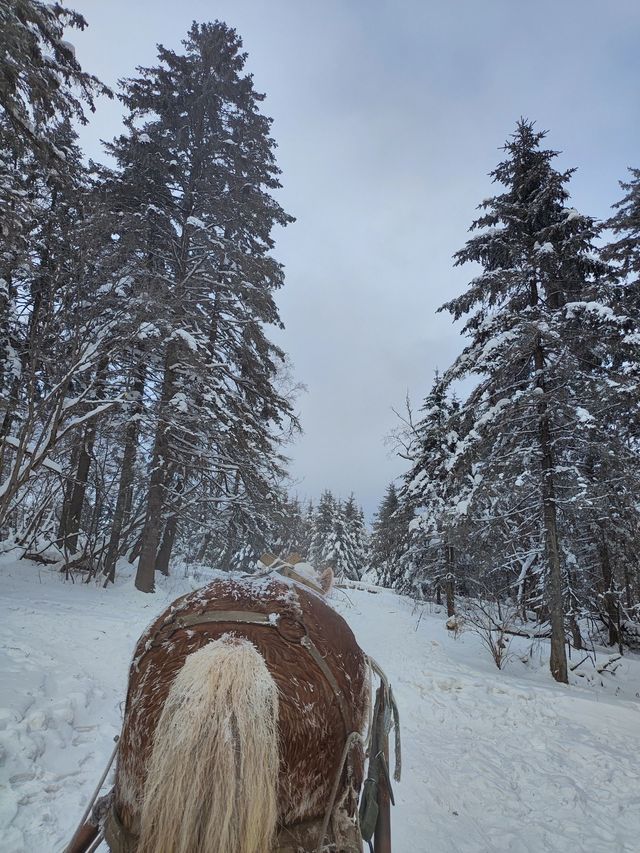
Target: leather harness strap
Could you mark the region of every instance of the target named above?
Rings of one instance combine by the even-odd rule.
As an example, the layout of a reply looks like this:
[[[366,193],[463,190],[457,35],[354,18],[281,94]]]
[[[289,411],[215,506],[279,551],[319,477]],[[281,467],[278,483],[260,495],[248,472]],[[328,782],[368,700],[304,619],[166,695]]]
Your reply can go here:
[[[322,822],[320,819],[313,819],[279,829],[273,847],[268,853],[298,853],[302,848],[309,851],[314,850]],[[103,827],[104,837],[112,853],[136,853],[139,842],[139,836],[137,832],[127,830],[122,824],[112,802],[106,816]],[[362,846],[358,829],[356,825],[339,848],[339,853],[361,853]],[[327,842],[326,851],[337,851],[337,845],[333,842]]]
[[[349,724],[349,711],[344,695],[329,665],[309,636],[304,622],[287,616],[250,611],[217,610],[200,613],[172,614],[156,633],[146,651],[159,643],[161,635],[166,640],[174,633],[197,625],[217,623],[243,623],[275,628],[286,641],[297,643],[307,650],[327,681],[335,696],[345,728],[347,739],[338,777],[334,786],[331,803],[324,821],[310,821],[307,828],[315,835],[320,826],[320,848],[324,846],[329,817],[333,808],[338,779],[342,773],[354,736],[360,738],[359,734],[351,732]],[[122,824],[113,803],[105,820],[104,835],[114,853],[135,853],[138,840],[137,834],[126,829]],[[294,853],[301,848],[298,844],[293,848],[285,838],[279,838],[273,853]],[[355,830],[359,839],[353,838],[353,853],[360,851],[359,830]],[[283,624],[299,627],[295,639],[291,630],[286,632]],[[292,837],[296,827],[290,827],[286,832]]]
[[[301,645],[308,650],[312,657],[330,685],[333,691],[339,706],[345,727],[345,734],[350,734],[350,728],[348,720],[348,710],[344,695],[332,671],[314,643],[306,633],[300,641]]]
[[[275,625],[276,620],[267,614],[248,611],[216,610],[214,611],[206,611],[200,614],[194,613],[179,615],[173,620],[174,630],[190,627],[194,625],[202,624],[212,622],[236,622],[256,624]]]
[[[163,628],[169,627],[168,636],[172,635],[175,631],[199,625],[222,622],[233,622],[258,625],[262,625],[276,629],[284,639],[292,643],[292,638],[283,631],[280,626],[281,619],[280,614],[267,614],[249,611],[215,610],[201,613],[175,614]],[[302,636],[296,641],[307,650],[329,684],[333,692],[339,707],[347,736],[350,732],[348,707],[343,692],[327,662],[309,636],[304,622],[300,620],[292,620],[286,616],[282,619],[288,623],[292,622],[300,627]],[[158,639],[156,635],[152,644]]]
[[[181,614],[177,612],[170,614],[157,631],[146,648],[145,652],[172,636],[177,630],[183,630],[196,626],[217,623],[232,623],[249,624],[276,629],[282,638],[291,643],[296,643],[307,650],[328,683],[336,699],[343,722],[348,746],[356,733],[351,732],[349,709],[344,694],[327,662],[309,636],[306,626],[302,620],[278,613],[268,614],[260,612],[240,610],[213,610],[200,613],[189,613]],[[138,839],[137,834],[126,829],[121,823],[114,803],[110,808],[104,827],[104,834],[112,850],[122,853],[134,853]],[[327,818],[322,822],[310,821],[308,828],[317,832],[317,826],[322,825],[321,830],[320,847],[324,844]],[[294,848],[282,837],[277,844],[274,853],[293,853]],[[352,851],[361,850],[359,841],[354,838]],[[341,763],[340,776],[344,767],[346,754]],[[290,833],[296,828],[290,828],[286,831]]]

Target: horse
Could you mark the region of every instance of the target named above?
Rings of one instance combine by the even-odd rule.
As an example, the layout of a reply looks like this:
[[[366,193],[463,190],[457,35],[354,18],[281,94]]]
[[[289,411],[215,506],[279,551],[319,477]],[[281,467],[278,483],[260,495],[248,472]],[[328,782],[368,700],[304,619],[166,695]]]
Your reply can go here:
[[[228,575],[174,601],[144,632],[137,644],[130,670],[123,728],[119,743],[114,788],[97,809],[102,831],[112,853],[349,853],[362,853],[358,803],[364,776],[364,729],[371,712],[369,662],[346,622],[322,597],[332,583],[332,573],[313,576],[302,567],[280,564],[278,572],[248,577]],[[72,841],[67,853],[80,853],[90,847]]]

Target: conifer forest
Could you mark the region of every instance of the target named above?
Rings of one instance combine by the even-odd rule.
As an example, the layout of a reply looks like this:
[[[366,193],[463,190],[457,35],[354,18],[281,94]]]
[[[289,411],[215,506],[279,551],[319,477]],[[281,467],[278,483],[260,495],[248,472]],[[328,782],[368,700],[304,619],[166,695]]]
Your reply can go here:
[[[555,153],[531,119],[521,119],[509,135],[492,176],[497,194],[481,202],[468,239],[452,262],[481,268],[462,293],[439,309],[464,322],[459,357],[436,376],[418,409],[402,414],[397,439],[406,471],[383,495],[370,534],[354,495],[336,500],[328,489],[304,507],[287,484],[287,448],[301,428],[296,412],[296,388],[284,351],[269,339],[269,326],[280,325],[276,296],[285,274],[273,255],[273,228],[294,221],[274,198],[281,181],[273,140],[236,31],[222,23],[192,25],[178,53],[160,46],[156,66],[140,69],[113,93],[79,64],[62,30],[86,26],[83,17],[70,10],[25,0],[5,6],[1,102],[2,173],[0,515],[3,539],[13,539],[30,559],[63,563],[65,572],[113,581],[118,558],[137,561],[137,587],[149,591],[175,558],[231,569],[250,569],[263,552],[294,553],[335,566],[339,575],[357,579],[365,574],[410,595],[446,597],[453,616],[455,595],[514,601],[524,620],[536,621],[551,635],[554,677],[566,681],[565,637],[582,649],[587,633],[604,633],[612,647],[640,642],[640,581],[638,562],[638,381],[640,241],[640,172],[633,167],[620,180],[619,201],[605,223],[571,206],[571,170],[558,170]],[[106,165],[84,159],[76,133],[105,92],[122,103],[124,131],[104,144]],[[456,394],[457,381],[473,376],[476,385],[464,399]]]
[[[441,738],[456,746],[456,734],[425,734],[417,710],[425,695],[461,689],[474,654],[489,661],[481,676],[494,685],[511,666],[538,667],[530,690],[551,689],[605,688],[624,663],[630,673],[611,688],[627,708],[640,696],[640,189],[640,163],[619,162],[616,145],[596,156],[617,164],[607,211],[582,209],[588,191],[574,192],[577,178],[601,187],[595,155],[584,165],[543,116],[523,112],[492,131],[499,148],[479,151],[476,139],[456,140],[474,162],[493,162],[470,189],[448,162],[451,203],[467,217],[445,277],[430,272],[437,236],[421,258],[424,289],[438,294],[438,309],[427,319],[452,345],[410,341],[406,356],[393,352],[383,327],[374,333],[394,375],[393,426],[375,437],[381,453],[366,464],[374,471],[390,455],[396,476],[383,478],[373,498],[344,450],[327,442],[314,455],[335,454],[346,479],[336,483],[330,465],[320,486],[292,463],[307,429],[305,402],[315,391],[287,350],[291,325],[316,322],[283,310],[283,296],[293,285],[278,247],[296,241],[298,210],[286,208],[287,173],[277,147],[279,125],[238,27],[218,20],[194,22],[145,65],[119,67],[110,83],[77,50],[91,17],[57,2],[0,0],[0,565],[17,585],[31,576],[34,593],[15,592],[17,608],[49,595],[63,613],[85,587],[137,626],[143,609],[222,573],[262,574],[272,558],[333,569],[344,612],[389,660],[409,708],[409,741],[429,759]],[[419,810],[427,833],[441,794],[422,812],[406,793],[398,851],[629,851],[640,827],[621,806],[620,847],[588,810],[574,822],[595,832],[594,846],[537,830],[541,845],[520,846],[494,828],[473,847],[473,829],[448,836],[440,817],[441,841],[421,847],[408,828]],[[340,422],[345,397],[375,396],[379,374],[356,375],[358,331],[375,316],[363,299],[348,321],[353,334],[354,362],[343,362],[327,417]],[[35,850],[39,843],[21,809],[31,796],[11,783],[5,850]],[[305,243],[308,267],[329,278],[354,225],[344,215],[345,244],[337,248],[322,231]],[[117,104],[121,115],[96,154],[83,149],[82,135],[104,103]],[[449,687],[424,662],[465,637],[474,636],[478,651],[459,653]],[[396,230],[414,242],[433,225],[415,200]],[[410,194],[389,152],[376,197],[383,210],[385,187]],[[621,740],[602,746],[609,781],[622,758]],[[338,300],[318,322],[328,343],[344,334],[326,320],[343,310]],[[369,280],[387,238],[371,227]],[[414,125],[409,115],[390,130],[399,147]],[[498,802],[501,782],[481,746],[482,761]],[[530,720],[544,730],[544,703],[535,693]],[[409,361],[421,371],[421,391],[401,372]],[[19,764],[31,747],[24,747],[12,772],[21,785],[31,766]],[[347,188],[331,201],[331,217],[350,204]],[[366,3],[362,5],[355,43],[368,37]],[[345,106],[343,148],[358,125]],[[556,792],[541,812],[573,801]],[[317,168],[301,147],[295,168]],[[440,766],[463,772],[443,747]],[[462,806],[452,800],[445,811],[461,823]],[[487,808],[478,792],[474,818],[481,823]],[[495,766],[515,766],[515,746]],[[5,725],[0,702],[0,770]],[[393,280],[367,283],[393,293]],[[586,761],[566,776],[592,773]],[[58,842],[68,830],[73,816],[60,822]],[[404,258],[394,257],[398,278],[405,273]],[[568,722],[564,742],[578,743]],[[459,700],[447,698],[443,720]],[[382,62],[382,40],[371,53]],[[420,698],[408,697],[418,678]],[[555,762],[564,761],[560,735]],[[313,287],[296,275],[295,288]]]

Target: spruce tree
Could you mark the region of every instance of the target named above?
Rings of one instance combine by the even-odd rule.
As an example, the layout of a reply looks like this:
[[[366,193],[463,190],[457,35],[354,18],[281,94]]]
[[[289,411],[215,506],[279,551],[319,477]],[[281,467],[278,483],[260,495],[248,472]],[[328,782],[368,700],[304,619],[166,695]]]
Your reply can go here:
[[[290,402],[277,393],[273,380],[285,355],[266,338],[264,324],[281,324],[272,294],[283,282],[283,270],[271,255],[273,226],[291,221],[270,195],[279,185],[268,118],[259,113],[260,96],[243,70],[246,59],[236,32],[222,23],[194,25],[187,36],[184,55],[159,47],[159,66],[139,70],[141,76],[124,82],[122,98],[129,111],[125,133],[108,147],[119,168],[101,176],[114,214],[120,211],[122,267],[128,270],[128,285],[150,327],[147,334],[154,344],[148,380],[155,399],[149,417],[155,426],[137,585],[147,591],[152,590],[154,573],[167,522],[177,527],[187,493],[199,493],[215,513],[229,513],[227,555],[237,535],[247,534],[257,543],[263,539],[270,524],[265,515],[276,503],[284,462],[278,450],[286,423],[293,420]]]
[[[626,300],[632,304],[629,314],[634,310],[637,317],[640,308],[640,169],[630,168],[630,179],[619,182],[625,196],[613,206],[616,212],[604,225],[613,232],[614,238],[604,247],[603,256],[615,264],[616,268]]]
[[[342,503],[338,501],[334,503],[330,530],[323,547],[321,563],[332,567],[336,577],[353,579],[351,545]]]
[[[412,584],[428,582],[434,588],[439,602],[441,590],[445,590],[448,615],[454,616],[455,574],[455,533],[460,513],[454,497],[456,493],[455,486],[454,455],[458,436],[456,418],[458,403],[447,398],[447,388],[437,373],[432,388],[423,404],[410,449],[413,465],[404,478],[401,498],[413,509],[415,516],[407,533],[409,539],[406,562],[411,564]]]
[[[349,576],[355,579],[360,579],[368,567],[368,535],[363,510],[358,505],[352,492],[343,507],[343,512],[349,543],[348,553],[349,557]]]
[[[96,95],[111,93],[96,78],[81,70],[72,45],[63,38],[65,28],[85,29],[85,18],[61,5],[28,0],[13,0],[0,6],[0,233],[3,241],[0,256],[0,408],[3,455],[7,441],[23,445],[23,436],[11,436],[13,425],[21,419],[20,408],[42,402],[42,385],[55,386],[54,372],[62,357],[67,367],[73,367],[72,328],[82,325],[82,315],[77,316],[79,306],[86,307],[85,272],[78,273],[79,236],[77,232],[85,176],[72,122],[86,123],[85,109],[93,110]],[[14,476],[21,464],[19,448],[12,475],[4,483],[2,514],[8,505],[4,498],[15,489],[22,476]],[[45,457],[32,454],[23,470],[29,477]],[[49,429],[48,412],[30,419]],[[36,426],[33,422],[27,443],[38,446]],[[57,441],[57,436],[47,437],[47,453]],[[55,350],[66,338],[66,353]],[[57,400],[52,400],[54,421]]]
[[[384,586],[405,590],[406,552],[409,535],[409,526],[413,513],[412,509],[399,498],[395,483],[390,483],[373,519],[370,547],[370,566],[376,578],[376,582]]]
[[[605,431],[592,431],[592,426],[604,422],[594,410],[611,404],[611,394],[603,395],[612,362],[606,353],[617,333],[617,320],[606,301],[609,270],[596,256],[594,241],[599,231],[593,219],[568,206],[568,184],[573,170],[558,173],[552,165],[557,153],[540,147],[545,135],[535,130],[532,123],[522,119],[505,147],[506,156],[491,175],[506,191],[481,203],[482,214],[471,227],[478,232],[456,256],[456,264],[475,262],[482,266],[464,294],[443,306],[457,319],[467,315],[465,331],[471,341],[444,378],[449,382],[475,374],[480,383],[464,405],[469,424],[456,452],[475,461],[475,480],[467,485],[465,499],[469,506],[478,495],[497,487],[514,509],[524,492],[531,496],[526,510],[535,515],[544,534],[542,558],[545,574],[545,597],[551,625],[551,670],[555,680],[568,681],[564,629],[566,575],[562,554],[561,507],[578,501],[583,490],[575,463],[583,439],[590,445],[606,439]]]
[[[85,108],[94,111],[94,98],[98,95],[111,95],[110,90],[95,77],[83,71],[76,58],[74,46],[63,38],[65,28],[82,30],[88,25],[82,15],[57,3],[51,4],[33,0],[10,0],[0,5],[0,123],[8,123],[13,129],[12,138],[33,151],[41,165],[62,170],[66,169],[66,153],[49,133],[50,129],[63,121],[76,121],[86,125]]]
[[[361,510],[356,506],[355,498],[352,494],[347,502],[338,501],[333,503],[331,527],[324,539],[321,556],[319,563],[328,565],[332,567],[337,577],[343,577],[352,580],[359,580],[363,571],[365,558],[364,547],[364,520]]]
[[[336,501],[330,490],[323,490],[314,514],[312,534],[309,551],[309,560],[319,568],[326,560],[331,545],[336,507]]]
[[[50,470],[54,461],[70,479],[66,481],[66,496],[84,487],[74,470],[69,470],[69,454],[73,465],[83,465],[90,454],[98,418],[119,404],[118,389],[108,385],[109,356],[116,342],[116,318],[122,310],[114,279],[105,273],[104,258],[108,253],[104,246],[100,211],[95,207],[73,128],[66,121],[48,130],[59,151],[65,151],[65,173],[43,171],[35,160],[30,161],[29,182],[32,208],[22,247],[11,241],[4,256],[9,311],[4,314],[5,350],[10,356],[5,365],[0,410],[0,471],[4,485],[0,497],[0,519],[10,513],[14,500],[41,467]],[[77,531],[83,501],[74,500],[74,513],[63,512]],[[83,435],[88,438],[86,455],[75,456],[75,447]]]

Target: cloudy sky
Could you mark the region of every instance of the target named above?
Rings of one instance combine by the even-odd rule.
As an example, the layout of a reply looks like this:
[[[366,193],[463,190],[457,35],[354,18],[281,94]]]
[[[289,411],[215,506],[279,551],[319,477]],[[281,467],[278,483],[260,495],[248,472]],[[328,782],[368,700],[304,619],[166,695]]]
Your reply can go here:
[[[603,218],[620,195],[617,183],[630,165],[639,166],[640,2],[627,0],[268,0],[67,0],[89,21],[89,29],[72,37],[82,66],[109,84],[134,73],[135,66],[154,64],[156,43],[177,49],[192,20],[224,20],[242,35],[257,89],[266,93],[265,112],[273,117],[284,187],[279,200],[298,221],[277,235],[277,256],[286,264],[287,284],[278,299],[286,330],[276,338],[292,357],[297,377],[309,390],[298,401],[305,434],[290,451],[298,495],[316,498],[324,487],[346,497],[353,490],[369,516],[374,511],[388,483],[404,469],[383,441],[397,423],[391,408],[401,408],[407,392],[418,405],[429,387],[435,367],[447,368],[463,343],[449,318],[434,309],[464,288],[473,271],[451,268],[451,254],[462,246],[477,203],[493,192],[487,174],[500,159],[499,149],[521,115],[536,121],[539,128],[549,130],[548,145],[562,151],[559,167],[577,166],[571,203],[583,212]],[[93,157],[100,157],[99,139],[115,135],[122,111],[117,103],[101,102],[91,125],[82,132],[82,145]]]

